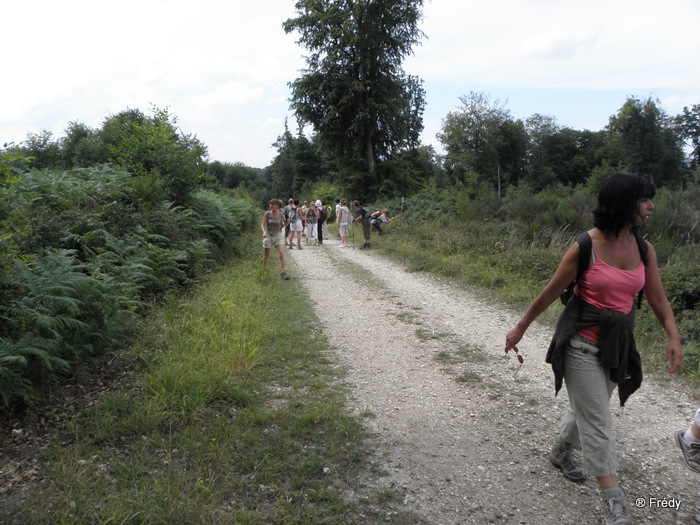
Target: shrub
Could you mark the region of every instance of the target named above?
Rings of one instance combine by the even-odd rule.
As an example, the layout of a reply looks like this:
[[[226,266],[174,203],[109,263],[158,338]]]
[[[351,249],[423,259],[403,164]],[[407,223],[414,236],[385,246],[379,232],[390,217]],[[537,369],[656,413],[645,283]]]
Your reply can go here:
[[[15,292],[8,304],[0,307],[0,318],[6,328],[0,349],[1,360],[4,366],[0,373],[6,379],[0,392],[6,405],[13,394],[20,394],[25,398],[34,392],[30,384],[54,381],[62,375],[68,373],[75,364],[98,354],[124,338],[129,328],[130,311],[134,303],[132,298],[122,294],[122,287],[117,281],[105,274],[88,275],[86,266],[78,261],[75,251],[50,251],[30,264],[18,262],[16,276],[7,287]]]
[[[122,169],[105,165],[91,168],[57,172],[33,170],[6,181],[0,197],[0,320],[0,365],[1,395],[6,406],[13,397],[27,399],[37,394],[45,383],[80,369],[92,356],[104,351],[128,334],[130,317],[143,311],[144,305],[183,284],[202,276],[215,262],[235,252],[243,231],[252,227],[257,220],[257,211],[250,203],[203,190],[191,195],[186,206],[165,202],[156,203],[138,194],[139,184],[132,184],[136,179]]]

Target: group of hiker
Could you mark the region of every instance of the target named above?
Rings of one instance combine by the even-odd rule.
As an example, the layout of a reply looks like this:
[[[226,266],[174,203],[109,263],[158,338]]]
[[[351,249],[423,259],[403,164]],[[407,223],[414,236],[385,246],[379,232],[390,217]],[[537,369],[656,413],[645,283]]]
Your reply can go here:
[[[280,199],[270,199],[269,210],[264,214],[261,225],[263,234],[264,262],[265,267],[273,246],[277,250],[280,260],[281,277],[285,280],[289,279],[285,271],[284,248],[294,249],[302,250],[301,238],[306,237],[306,244],[322,245],[324,240],[328,239],[327,223],[329,219],[328,205],[321,200],[303,202],[301,206],[299,198],[290,198],[285,207]],[[386,209],[373,212],[357,200],[352,202],[354,216],[345,199],[335,198],[335,216],[341,240],[340,248],[349,247],[349,234],[351,226],[356,222],[361,222],[364,242],[360,249],[365,250],[371,248],[371,229],[373,226],[380,236],[384,234],[383,225],[392,221],[397,217],[390,217]]]

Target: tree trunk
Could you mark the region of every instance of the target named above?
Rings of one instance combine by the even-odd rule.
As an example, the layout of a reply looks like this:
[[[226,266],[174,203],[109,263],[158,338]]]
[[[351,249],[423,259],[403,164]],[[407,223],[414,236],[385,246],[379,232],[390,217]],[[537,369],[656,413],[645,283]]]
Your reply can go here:
[[[366,159],[367,169],[368,173],[373,173],[375,169],[375,163],[373,145],[371,135],[368,135],[366,141]]]
[[[500,200],[501,196],[501,181],[500,166],[500,162],[499,160],[497,167],[497,175],[498,193],[498,197]]]

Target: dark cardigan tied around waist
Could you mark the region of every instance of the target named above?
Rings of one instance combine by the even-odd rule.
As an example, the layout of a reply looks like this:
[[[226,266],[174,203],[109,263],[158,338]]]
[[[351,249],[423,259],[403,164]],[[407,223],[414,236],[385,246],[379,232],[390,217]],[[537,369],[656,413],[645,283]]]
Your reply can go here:
[[[629,314],[619,312],[599,309],[582,300],[578,295],[574,295],[568,302],[558,320],[555,331],[546,356],[546,362],[551,364],[555,378],[555,395],[559,392],[563,383],[566,348],[569,342],[581,329],[593,326],[600,326],[600,351],[603,367],[609,371],[610,380],[618,384],[618,391],[621,407],[631,395],[640,387],[642,382],[642,371],[641,356],[637,350],[633,333],[635,318],[635,310],[633,306]]]

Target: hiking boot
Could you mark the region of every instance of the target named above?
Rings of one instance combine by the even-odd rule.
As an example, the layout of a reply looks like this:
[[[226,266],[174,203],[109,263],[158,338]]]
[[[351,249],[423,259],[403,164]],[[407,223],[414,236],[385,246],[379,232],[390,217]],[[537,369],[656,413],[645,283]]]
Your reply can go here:
[[[685,441],[684,435],[686,431],[684,430],[680,430],[675,433],[676,441],[682,452],[685,461],[688,467],[696,472],[700,473],[700,444],[691,444]]]
[[[605,517],[607,525],[633,525],[629,518],[627,507],[624,498],[623,493],[618,489],[609,489],[603,492],[603,501],[605,505]]]
[[[552,450],[549,455],[550,462],[556,467],[560,469],[566,478],[575,481],[584,481],[586,477],[581,466],[576,459],[574,455],[573,447],[570,443],[564,442],[561,443],[557,442],[554,445]]]
[[[302,244],[298,244],[297,246],[298,250],[302,250],[303,249],[301,245]]]
[[[281,274],[281,278],[284,280],[289,280],[289,278],[286,273],[287,272],[282,271]]]

